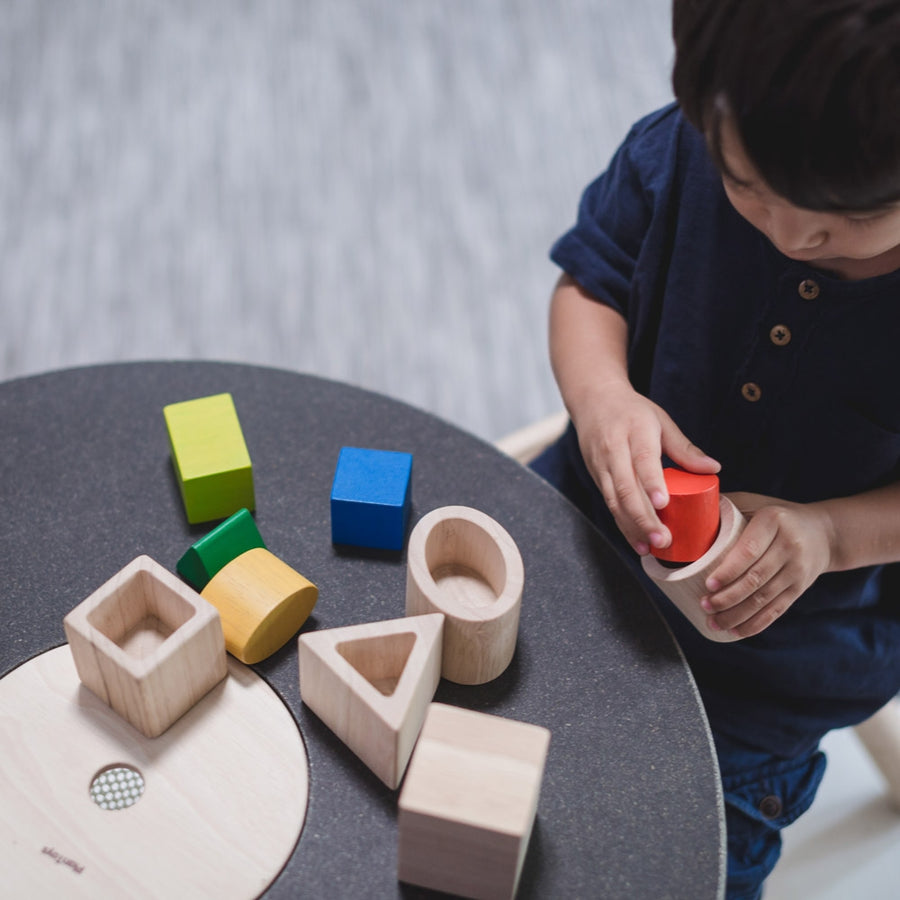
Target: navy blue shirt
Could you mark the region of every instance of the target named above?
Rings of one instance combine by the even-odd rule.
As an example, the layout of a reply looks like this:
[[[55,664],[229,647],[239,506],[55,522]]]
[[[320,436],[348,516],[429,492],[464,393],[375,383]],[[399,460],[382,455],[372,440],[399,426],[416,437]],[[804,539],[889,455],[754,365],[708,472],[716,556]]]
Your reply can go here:
[[[900,474],[900,273],[851,282],[786,257],[732,208],[700,135],[671,105],[636,124],[606,170],[582,195],[576,225],[553,246],[552,259],[594,297],[620,311],[628,321],[628,365],[633,386],[665,409],[689,439],[722,463],[722,491],[751,491],[802,503],[848,495],[896,481]],[[774,625],[755,637],[726,645],[703,639],[642,574],[635,555],[621,537],[588,474],[571,429],[558,448],[552,479],[589,513],[653,592],[687,655],[714,729],[769,752],[788,757],[810,748],[827,730],[861,721],[900,690],[900,581],[897,565],[823,575]]]

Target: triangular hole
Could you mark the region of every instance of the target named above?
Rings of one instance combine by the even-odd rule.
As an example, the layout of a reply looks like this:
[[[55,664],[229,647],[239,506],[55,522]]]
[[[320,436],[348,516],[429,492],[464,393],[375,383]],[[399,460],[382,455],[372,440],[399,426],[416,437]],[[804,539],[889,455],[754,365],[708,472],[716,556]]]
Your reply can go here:
[[[382,635],[342,642],[335,646],[336,651],[357,671],[384,696],[391,696],[396,688],[416,641],[416,636],[412,631],[393,634]]]

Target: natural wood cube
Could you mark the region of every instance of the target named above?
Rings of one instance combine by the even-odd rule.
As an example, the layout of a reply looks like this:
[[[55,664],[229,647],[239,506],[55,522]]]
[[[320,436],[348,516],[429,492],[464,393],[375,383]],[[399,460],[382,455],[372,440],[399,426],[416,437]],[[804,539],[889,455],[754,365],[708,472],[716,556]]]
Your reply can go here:
[[[63,623],[80,681],[148,738],[158,736],[224,678],[227,672],[224,639],[219,614],[209,603],[152,559],[141,555],[67,614]]]
[[[535,818],[550,736],[547,728],[432,702],[408,768],[399,802],[398,877],[401,881],[478,900],[514,897]]]

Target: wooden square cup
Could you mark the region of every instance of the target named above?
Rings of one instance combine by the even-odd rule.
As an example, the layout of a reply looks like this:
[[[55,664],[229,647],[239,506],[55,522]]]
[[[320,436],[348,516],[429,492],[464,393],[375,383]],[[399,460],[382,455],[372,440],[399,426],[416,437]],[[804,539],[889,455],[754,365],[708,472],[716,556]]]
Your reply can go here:
[[[215,608],[150,557],[139,556],[64,617],[64,628],[81,682],[148,738],[157,737],[224,678],[227,673],[224,638],[219,614]]]

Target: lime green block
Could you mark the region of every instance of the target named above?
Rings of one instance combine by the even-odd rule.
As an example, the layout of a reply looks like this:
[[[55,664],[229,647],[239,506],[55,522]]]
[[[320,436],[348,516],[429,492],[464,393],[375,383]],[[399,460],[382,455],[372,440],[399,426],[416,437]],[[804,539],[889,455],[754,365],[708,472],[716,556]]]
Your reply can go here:
[[[173,461],[188,520],[192,524],[227,518],[242,508],[255,509],[252,466],[231,394],[226,393],[168,405],[163,410],[167,426]]]
[[[231,561],[250,549],[267,548],[248,509],[241,509],[192,545],[177,563],[176,570],[196,591],[202,591],[215,574]]]

